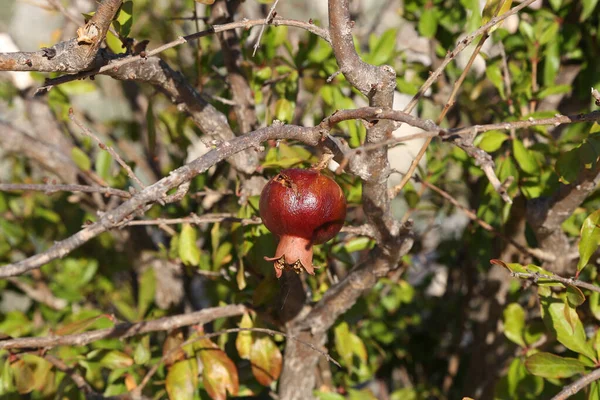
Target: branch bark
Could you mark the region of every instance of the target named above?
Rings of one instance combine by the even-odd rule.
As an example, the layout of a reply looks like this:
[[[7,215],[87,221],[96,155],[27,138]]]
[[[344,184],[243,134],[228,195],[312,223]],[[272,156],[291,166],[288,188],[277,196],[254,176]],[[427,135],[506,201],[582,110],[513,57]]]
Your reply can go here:
[[[224,318],[242,315],[247,310],[245,306],[233,304],[220,307],[208,308],[192,313],[160,318],[155,320],[139,322],[140,323],[120,323],[111,328],[90,331],[78,334],[74,334],[61,336],[31,337],[3,340],[0,341],[0,349],[21,349],[48,348],[65,345],[72,346],[82,346],[101,339],[108,338],[125,338],[141,334],[158,331],[164,331],[192,325],[200,325],[205,324],[219,318]]]
[[[104,0],[98,7],[95,13],[87,23],[78,29],[78,37],[64,42],[60,42],[49,48],[44,48],[35,52],[0,53],[0,70],[52,72],[62,72],[75,73],[90,69],[103,62],[99,50],[112,21],[122,4],[122,0]]]

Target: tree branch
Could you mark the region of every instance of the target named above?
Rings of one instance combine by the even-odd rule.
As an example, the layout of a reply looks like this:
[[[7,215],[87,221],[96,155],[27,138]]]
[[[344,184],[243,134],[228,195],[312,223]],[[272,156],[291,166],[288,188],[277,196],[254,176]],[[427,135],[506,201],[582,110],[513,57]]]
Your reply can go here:
[[[102,62],[98,52],[113,19],[122,4],[122,0],[104,0],[99,5],[95,13],[87,23],[78,29],[78,37],[35,52],[0,53],[0,71],[29,71],[52,72],[67,72],[74,73],[89,69]]]
[[[573,383],[567,386],[560,392],[550,400],[564,400],[574,395],[581,390],[596,380],[600,379],[600,367],[590,373],[583,376]]]
[[[219,318],[224,318],[242,315],[247,310],[245,306],[233,304],[219,307],[208,308],[192,313],[160,318],[158,319],[136,323],[120,323],[111,328],[90,331],[78,334],[59,336],[35,337],[28,337],[4,340],[0,340],[0,349],[18,349],[49,348],[66,345],[69,346],[83,346],[98,340],[108,338],[125,338],[146,333],[158,331],[164,331],[197,324],[205,324]]]

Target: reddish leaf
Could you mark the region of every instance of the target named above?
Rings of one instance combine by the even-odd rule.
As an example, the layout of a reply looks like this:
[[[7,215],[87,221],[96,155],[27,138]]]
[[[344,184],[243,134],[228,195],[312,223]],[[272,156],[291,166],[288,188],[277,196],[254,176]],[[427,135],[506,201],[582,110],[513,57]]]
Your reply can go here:
[[[208,339],[203,339],[198,342],[199,346],[199,353],[203,366],[203,382],[206,390],[211,398],[215,400],[226,400],[227,396],[227,392],[234,396],[238,394],[239,388],[239,384],[237,368],[231,359],[218,346]]]
[[[278,379],[282,368],[282,356],[279,349],[270,337],[264,337],[253,342],[250,358],[252,366],[252,372],[259,383],[265,386],[269,386],[274,381]]]
[[[172,365],[176,362],[185,359],[185,351],[181,348],[181,344],[184,342],[182,333],[179,331],[171,331],[168,335],[163,345],[163,356],[166,357],[164,362],[166,366]]]

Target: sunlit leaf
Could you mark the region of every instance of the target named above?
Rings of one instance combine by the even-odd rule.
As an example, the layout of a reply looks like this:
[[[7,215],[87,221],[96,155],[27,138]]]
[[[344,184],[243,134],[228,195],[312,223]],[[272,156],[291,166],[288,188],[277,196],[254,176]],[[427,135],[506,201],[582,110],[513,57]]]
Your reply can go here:
[[[170,400],[194,400],[196,389],[198,385],[198,374],[197,363],[195,359],[191,359],[189,360],[180,361],[170,366],[166,377],[165,386]]]
[[[279,349],[270,337],[266,336],[254,341],[252,345],[250,356],[250,360],[252,367],[252,372],[259,383],[265,386],[269,386],[274,381],[278,379],[282,368],[282,355]]]
[[[581,230],[581,239],[578,245],[580,257],[577,267],[578,271],[580,271],[587,265],[590,258],[594,253],[600,244],[600,210],[597,210],[588,216],[584,221]]]
[[[528,357],[525,362],[525,365],[528,371],[534,375],[546,378],[553,378],[557,379],[562,378],[567,378],[577,374],[581,374],[585,371],[585,367],[583,363],[577,359],[562,357],[550,353],[540,352]]]
[[[198,248],[196,243],[197,237],[196,229],[189,224],[183,224],[180,236],[179,237],[179,249],[178,247],[179,256],[182,262],[187,265],[198,266],[200,261],[200,252]]]
[[[517,303],[510,303],[504,310],[504,334],[508,339],[522,347],[527,347],[523,336],[525,324],[525,312],[521,306]]]
[[[250,355],[252,347],[252,332],[248,331],[242,331],[237,334],[236,343],[236,348],[240,357],[244,359],[250,359]],[[239,324],[239,328],[252,328],[253,324],[252,320],[249,314],[245,313],[242,317],[242,319]]]

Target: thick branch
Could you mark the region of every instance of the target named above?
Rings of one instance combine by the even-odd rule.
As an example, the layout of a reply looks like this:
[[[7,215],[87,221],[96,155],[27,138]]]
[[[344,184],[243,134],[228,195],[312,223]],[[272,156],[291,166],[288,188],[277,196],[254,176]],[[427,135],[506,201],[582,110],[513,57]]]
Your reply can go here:
[[[99,49],[114,17],[122,4],[122,0],[104,0],[88,23],[78,29],[78,37],[35,52],[0,53],[0,71],[29,71],[52,72],[64,72],[75,73],[89,69],[102,62],[98,54]]]
[[[0,341],[0,349],[15,349],[48,348],[65,345],[72,346],[82,346],[101,339],[110,338],[125,338],[146,333],[158,331],[164,331],[197,324],[201,325],[215,320],[216,319],[242,315],[247,310],[245,306],[233,304],[220,307],[208,308],[192,313],[160,318],[155,320],[147,321],[136,323],[120,323],[111,328],[96,330],[83,333],[60,336],[34,337],[19,338]]]

